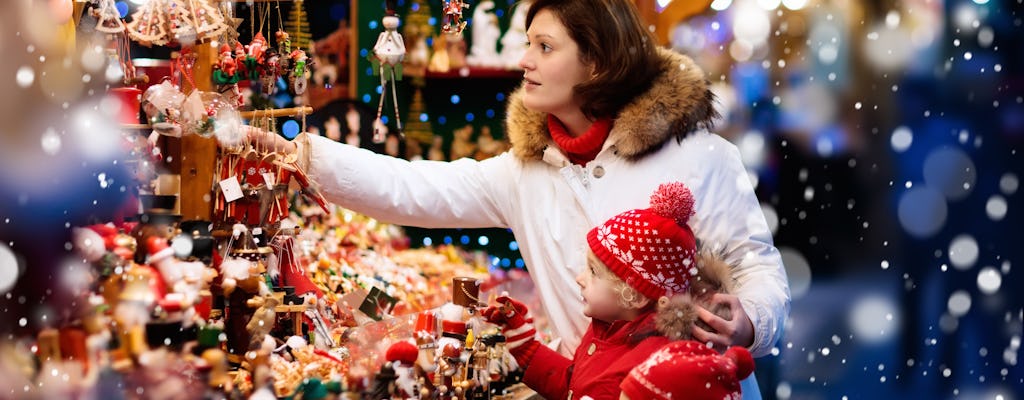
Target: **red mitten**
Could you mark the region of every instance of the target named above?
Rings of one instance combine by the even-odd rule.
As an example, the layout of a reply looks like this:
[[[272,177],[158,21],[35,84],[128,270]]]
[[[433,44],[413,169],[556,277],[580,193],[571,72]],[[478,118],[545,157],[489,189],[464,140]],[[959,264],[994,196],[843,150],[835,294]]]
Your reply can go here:
[[[506,339],[507,347],[520,365],[527,365],[540,343],[535,339],[536,331],[532,323],[533,319],[527,307],[522,303],[507,296],[506,292],[495,300],[499,305],[490,306],[482,312],[482,316],[490,323],[502,326],[502,332]]]

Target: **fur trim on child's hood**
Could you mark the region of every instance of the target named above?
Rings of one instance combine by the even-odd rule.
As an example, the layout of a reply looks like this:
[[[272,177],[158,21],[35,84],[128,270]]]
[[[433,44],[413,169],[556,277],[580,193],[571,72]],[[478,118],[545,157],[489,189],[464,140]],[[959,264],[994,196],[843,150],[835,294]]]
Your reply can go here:
[[[696,304],[723,318],[731,319],[730,310],[726,304],[711,304],[711,297],[717,293],[728,294],[733,293],[733,282],[731,276],[731,266],[718,254],[711,251],[701,250],[696,257],[697,274],[691,277],[689,292],[680,294],[659,302],[655,321],[658,331],[672,340],[685,340],[692,339],[692,329],[695,324],[706,330],[713,330],[697,318]]]

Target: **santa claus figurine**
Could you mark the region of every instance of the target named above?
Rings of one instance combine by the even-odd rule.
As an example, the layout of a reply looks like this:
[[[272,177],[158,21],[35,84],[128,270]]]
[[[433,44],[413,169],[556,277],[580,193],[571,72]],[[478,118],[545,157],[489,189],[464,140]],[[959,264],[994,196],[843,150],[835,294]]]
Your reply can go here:
[[[417,397],[419,394],[419,387],[414,371],[414,367],[417,360],[419,351],[417,346],[408,341],[399,341],[392,344],[386,352],[386,360],[391,363],[396,375],[396,393],[392,393],[392,398],[399,398],[404,399]]]

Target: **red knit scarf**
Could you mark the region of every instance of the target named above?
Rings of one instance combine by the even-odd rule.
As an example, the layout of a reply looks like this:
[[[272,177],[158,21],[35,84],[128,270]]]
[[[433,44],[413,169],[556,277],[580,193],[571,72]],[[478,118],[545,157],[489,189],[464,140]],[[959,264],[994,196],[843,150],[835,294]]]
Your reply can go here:
[[[595,158],[600,151],[609,134],[612,124],[612,120],[607,118],[599,119],[592,124],[588,131],[578,137],[572,137],[561,122],[553,116],[549,115],[547,120],[548,124],[548,128],[554,141],[562,150],[566,152],[571,162],[578,165],[583,165]]]

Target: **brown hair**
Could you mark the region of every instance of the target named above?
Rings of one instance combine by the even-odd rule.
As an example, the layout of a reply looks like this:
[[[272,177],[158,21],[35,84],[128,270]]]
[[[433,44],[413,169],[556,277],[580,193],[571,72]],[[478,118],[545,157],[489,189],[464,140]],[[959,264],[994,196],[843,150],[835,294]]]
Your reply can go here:
[[[649,88],[660,68],[655,39],[641,20],[635,5],[629,0],[536,0],[530,7],[526,19],[526,28],[530,27],[536,14],[542,10],[548,9],[560,20],[579,49],[581,62],[594,66],[595,77],[576,86],[575,93],[582,101],[581,110],[588,118],[613,117],[636,96]]]

